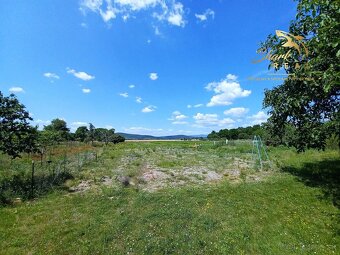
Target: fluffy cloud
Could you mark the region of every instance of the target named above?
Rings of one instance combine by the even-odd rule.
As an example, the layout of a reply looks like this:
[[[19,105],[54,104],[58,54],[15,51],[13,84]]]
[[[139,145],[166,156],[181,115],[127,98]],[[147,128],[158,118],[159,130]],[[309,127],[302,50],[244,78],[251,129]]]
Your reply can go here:
[[[119,95],[125,98],[129,97],[128,96],[128,93],[124,92],[126,93],[120,93]]]
[[[87,11],[90,11],[99,14],[105,22],[115,19],[120,14],[124,21],[128,21],[127,20],[133,12],[140,12],[138,11],[153,9],[161,12],[159,13],[153,12],[153,17],[161,21],[167,21],[169,24],[177,26],[184,27],[185,23],[184,16],[184,9],[183,4],[174,0],[82,0],[80,3],[80,9],[85,15]]]
[[[83,93],[87,94],[91,92],[91,89],[87,88],[83,88],[82,91]]]
[[[46,78],[55,79],[60,79],[60,78],[57,74],[53,73],[47,72],[43,74]]]
[[[143,114],[144,113],[149,113],[155,111],[157,107],[150,105],[145,107],[142,109]]]
[[[249,109],[247,108],[241,107],[237,107],[235,108],[231,108],[227,110],[224,111],[224,113],[225,115],[239,117],[245,115],[247,112],[248,114]]]
[[[185,115],[178,111],[174,111],[172,114],[171,118],[168,119],[174,122],[171,123],[174,124],[187,124],[187,122],[182,120],[189,118]]]
[[[182,4],[178,2],[174,4],[172,10],[171,10],[167,19],[170,24],[177,26],[183,27],[185,26],[185,22],[183,18],[184,15],[183,4]]]
[[[259,111],[259,112],[247,118],[251,120],[250,124],[253,125],[262,124],[260,123],[266,122],[269,117],[267,114],[262,111]]]
[[[116,10],[113,8],[108,6],[106,10],[104,11],[101,10],[99,11],[102,18],[105,22],[107,22],[111,20],[111,19],[115,19],[116,17]]]
[[[129,88],[133,89],[134,87],[135,89],[135,85],[131,84],[130,86],[129,84]]]
[[[116,3],[124,7],[126,7],[134,11],[139,11],[137,10],[145,9],[151,7],[155,7],[155,5],[159,4],[160,1],[158,0],[115,0]]]
[[[237,80],[237,76],[230,74],[228,74],[225,79],[223,79],[219,82],[212,82],[207,85],[206,88],[209,91],[213,91],[216,95],[213,96],[210,101],[207,105],[208,107],[222,105],[228,105],[232,104],[233,100],[237,98],[250,96],[251,92],[250,90],[243,90],[240,85],[240,84]]]
[[[157,80],[158,78],[158,74],[156,73],[150,73],[149,78],[152,80]]]
[[[136,102],[138,103],[142,103],[142,98],[140,97],[136,97]]]
[[[198,113],[192,117],[194,118],[194,119],[197,127],[231,127],[233,123],[235,123],[234,119],[228,118],[219,119],[219,116],[216,114],[208,114]]]
[[[209,17],[210,16],[213,20],[215,16],[215,12],[213,10],[209,9],[208,9],[202,14],[195,14],[195,17],[200,21],[206,21]]]
[[[86,73],[87,72],[81,72],[83,71],[77,72],[77,71],[73,69],[67,68],[67,73],[72,74],[77,78],[78,78],[84,81],[88,81],[94,79],[95,77]]]
[[[93,11],[95,11],[99,10],[101,6],[103,3],[103,1],[101,0],[82,0],[81,3],[81,8],[80,6],[81,10],[84,6],[85,9],[85,7]]]
[[[112,2],[111,0],[105,0],[106,6],[106,7],[102,0],[82,0],[80,3],[80,10],[85,14],[88,10],[99,14],[106,23],[112,19],[116,18],[116,14],[118,11],[117,9],[113,7]]]
[[[9,92],[14,93],[24,93],[25,92],[23,88],[19,87],[11,87],[9,90]]]

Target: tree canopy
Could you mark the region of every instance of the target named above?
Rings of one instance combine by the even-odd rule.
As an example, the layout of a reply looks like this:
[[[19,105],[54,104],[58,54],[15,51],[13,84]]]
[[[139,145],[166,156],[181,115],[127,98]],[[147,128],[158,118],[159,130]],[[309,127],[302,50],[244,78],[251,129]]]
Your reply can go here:
[[[211,140],[220,139],[228,139],[232,140],[241,139],[252,139],[254,135],[266,136],[266,132],[264,128],[259,125],[253,125],[255,126],[241,127],[230,129],[222,129],[217,132],[213,131],[209,134],[207,138]]]
[[[340,118],[339,113],[340,93],[340,5],[338,0],[298,0],[296,19],[292,21],[289,30],[290,34],[297,35],[298,39],[305,38],[304,45],[308,50],[304,55],[293,49],[286,47],[282,47],[283,43],[277,35],[269,35],[267,39],[261,46],[261,50],[268,53],[281,55],[290,50],[294,53],[287,61],[288,67],[283,59],[276,60],[275,70],[284,67],[289,76],[282,84],[270,90],[265,90],[264,107],[269,109],[270,117],[268,121],[269,129],[272,135],[281,136],[285,135],[287,124],[292,132],[290,143],[300,151],[310,148],[324,149],[326,138],[334,134],[340,137]],[[298,61],[299,66],[295,67]],[[270,64],[274,64],[273,59]]]
[[[32,119],[29,114],[25,109],[25,105],[21,104],[14,94],[9,95],[11,96],[6,97],[0,92],[0,150],[5,153],[14,158],[20,157],[20,153],[25,152],[30,152],[35,151],[37,147],[36,143],[37,133],[37,128],[30,126],[29,120],[30,122]]]

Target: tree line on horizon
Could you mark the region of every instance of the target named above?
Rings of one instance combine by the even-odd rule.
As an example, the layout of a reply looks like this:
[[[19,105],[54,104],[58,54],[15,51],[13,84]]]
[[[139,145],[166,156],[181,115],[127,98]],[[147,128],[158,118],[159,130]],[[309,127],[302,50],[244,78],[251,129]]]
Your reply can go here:
[[[222,139],[234,140],[241,139],[239,140],[247,139],[251,139],[256,135],[262,136],[260,137],[266,136],[267,133],[264,127],[265,126],[257,125],[252,125],[254,126],[242,127],[235,128],[229,129],[222,129],[217,132],[216,131],[212,131],[207,137],[209,140]]]
[[[34,120],[29,114],[24,105],[20,103],[14,94],[10,94],[7,98],[0,90],[0,150],[14,159],[21,156],[19,155],[24,152],[29,153],[43,153],[46,147],[69,141],[76,141],[94,144],[95,141],[104,143],[106,145],[110,143],[116,144],[125,141],[124,137],[115,133],[115,129],[96,128],[91,122],[88,126],[79,126],[73,134],[67,126],[66,121],[57,118],[51,121],[49,125],[44,126],[43,130],[38,130],[38,126],[32,126],[29,122]]]

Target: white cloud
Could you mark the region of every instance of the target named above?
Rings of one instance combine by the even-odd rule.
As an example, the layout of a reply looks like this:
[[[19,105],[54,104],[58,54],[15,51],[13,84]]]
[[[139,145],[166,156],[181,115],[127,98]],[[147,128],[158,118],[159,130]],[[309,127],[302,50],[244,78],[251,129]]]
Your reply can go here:
[[[219,116],[216,114],[206,114],[198,113],[192,117],[194,118],[197,128],[198,127],[231,127],[233,123],[235,123],[234,119],[228,118],[219,119]]]
[[[259,111],[259,112],[247,118],[251,120],[250,124],[253,125],[262,124],[260,123],[266,122],[269,117],[267,114],[262,111]]]
[[[87,72],[81,72],[83,71],[77,72],[77,71],[73,69],[67,68],[67,73],[72,74],[76,77],[84,81],[88,81],[94,79],[95,77],[86,73]]]
[[[126,14],[122,16],[123,21],[126,22],[130,17],[130,15],[128,14]]]
[[[203,105],[205,104],[200,104],[190,105],[191,104],[187,105],[187,108],[197,108],[205,106]]]
[[[99,11],[102,18],[105,22],[107,22],[111,20],[111,19],[115,19],[116,17],[116,10],[113,8],[109,6],[108,6],[106,10],[106,11],[101,10]]]
[[[38,125],[38,129],[41,130],[42,130],[44,126],[51,124],[51,121],[49,120],[44,120],[38,119],[31,122],[35,125]]]
[[[47,72],[43,74],[46,78],[55,79],[60,79],[60,78],[57,74],[53,73]]]
[[[147,43],[150,44],[151,42],[150,38],[149,40],[148,38]]]
[[[129,84],[129,88],[133,89],[134,87],[135,89],[135,85],[131,84],[130,86]]]
[[[46,121],[39,119],[35,120],[34,122],[38,124],[48,125],[52,122],[50,120],[46,120]]]
[[[87,94],[91,92],[91,89],[87,88],[83,88],[82,91],[83,93]]]
[[[114,8],[111,0],[105,0],[106,5],[106,9],[103,3],[103,0],[82,0],[80,3],[80,10],[85,14],[87,10],[94,12],[99,14],[106,23],[112,19],[116,18],[116,13],[119,12],[116,8]]]
[[[149,113],[155,111],[157,107],[150,105],[145,107],[142,109],[143,114],[144,113]]]
[[[183,18],[184,12],[183,8],[183,4],[179,2],[173,4],[172,9],[167,19],[170,24],[177,26],[183,27],[185,26],[185,22]]]
[[[226,76],[228,80],[237,80],[237,76],[232,74],[229,74]]]
[[[138,103],[142,103],[142,98],[140,97],[136,97],[136,102]]]
[[[249,110],[248,108],[241,107],[237,107],[235,108],[231,108],[227,110],[224,111],[225,116],[226,115],[238,117],[245,115]]]
[[[85,15],[87,11],[90,11],[99,14],[105,22],[115,19],[117,15],[121,15],[122,19],[127,22],[132,12],[138,12],[144,10],[154,9],[157,11],[161,11],[159,14],[154,12],[153,17],[161,21],[167,21],[169,24],[177,26],[184,27],[186,22],[184,19],[184,7],[182,3],[174,0],[104,0],[82,0],[80,4],[80,9],[83,13]]]
[[[128,96],[128,93],[124,92],[126,93],[120,93],[119,95],[125,98],[129,97]]]
[[[9,90],[9,92],[14,93],[24,93],[25,92],[23,88],[19,87],[11,87]]]
[[[159,3],[159,0],[115,0],[116,3],[122,6],[127,7],[134,11],[139,11],[137,10],[145,9],[149,7],[153,7]]]
[[[158,74],[156,73],[150,73],[149,78],[152,80],[157,80],[158,78]]]
[[[152,16],[160,21],[166,21],[170,24],[175,26],[184,27],[186,23],[185,19],[184,18],[184,7],[182,3],[181,2],[177,2],[175,0],[169,1],[167,1],[171,3],[167,4],[166,5],[166,1],[159,1],[162,9],[162,13],[158,13],[154,12]]]
[[[77,122],[73,122],[72,121],[71,126],[76,127],[84,126],[88,126],[88,123],[87,122],[75,121]]]
[[[222,105],[228,105],[232,104],[233,100],[237,98],[250,96],[251,92],[250,90],[243,90],[240,85],[240,84],[237,80],[237,76],[230,74],[228,74],[226,78],[221,80],[220,82],[212,82],[207,85],[206,88],[209,91],[213,91],[216,95],[213,96],[210,101],[207,105],[208,107]]]
[[[81,8],[85,7],[93,11],[98,11],[101,6],[103,2],[102,0],[82,0],[81,3]]]
[[[213,10],[209,9],[208,9],[202,14],[195,14],[195,16],[198,20],[202,21],[206,21],[209,17],[210,16],[213,20],[215,16],[215,12]]]
[[[182,120],[188,118],[188,117],[183,114],[178,114],[180,115],[177,115],[173,118],[176,120]]]
[[[182,120],[189,118],[185,115],[178,111],[174,111],[172,114],[171,118],[167,119],[173,121],[172,124],[187,124],[187,122]]]
[[[76,131],[78,127],[84,126],[88,127],[89,124],[86,122],[78,121],[74,121],[76,122],[72,122],[70,125],[71,132],[75,132]]]

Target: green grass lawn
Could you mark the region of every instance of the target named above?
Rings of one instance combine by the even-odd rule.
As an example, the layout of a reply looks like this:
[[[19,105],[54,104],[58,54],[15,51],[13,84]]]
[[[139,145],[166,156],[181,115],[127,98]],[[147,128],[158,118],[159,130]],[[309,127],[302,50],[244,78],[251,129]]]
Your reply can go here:
[[[115,182],[111,187],[99,185],[89,191],[74,194],[60,190],[52,192],[33,201],[28,201],[16,206],[5,206],[0,209],[0,254],[339,254],[340,241],[339,210],[339,151],[316,152],[311,150],[303,154],[297,154],[292,150],[284,148],[270,149],[270,156],[279,168],[265,178],[258,181],[249,181],[231,182],[226,177],[216,182],[199,184],[189,184],[178,187],[166,187],[152,192],[133,186],[125,188]],[[219,169],[228,168],[235,158],[249,159],[252,146],[246,143],[233,146],[213,146],[209,143],[201,143],[200,148],[193,148],[191,142],[154,142],[152,143],[126,143],[107,148],[98,160],[88,163],[73,182],[78,180],[97,179],[104,175],[115,176],[117,170],[130,172],[131,177],[140,175],[146,160],[152,161],[155,167],[163,167],[167,171],[177,167],[178,171],[192,163],[187,158],[195,159],[196,163],[209,169],[215,167]],[[213,163],[218,159],[228,157],[225,163]],[[245,168],[245,175],[249,174]]]

